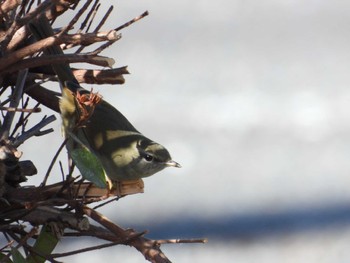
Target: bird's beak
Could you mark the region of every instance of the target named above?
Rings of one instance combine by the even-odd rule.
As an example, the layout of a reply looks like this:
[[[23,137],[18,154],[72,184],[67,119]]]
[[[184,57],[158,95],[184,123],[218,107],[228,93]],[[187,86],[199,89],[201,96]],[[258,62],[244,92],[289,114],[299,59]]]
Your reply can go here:
[[[167,162],[166,161],[165,165],[171,167],[181,168],[182,166],[178,163],[172,160],[171,160]]]

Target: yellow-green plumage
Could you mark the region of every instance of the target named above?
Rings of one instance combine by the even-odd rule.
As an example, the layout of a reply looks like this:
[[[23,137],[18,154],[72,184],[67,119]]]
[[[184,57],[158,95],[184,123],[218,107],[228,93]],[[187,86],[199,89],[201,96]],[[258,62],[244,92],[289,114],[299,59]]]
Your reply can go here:
[[[137,131],[131,123],[115,108],[104,100],[95,105],[93,113],[82,126],[77,126],[77,122],[80,118],[81,113],[74,94],[89,94],[89,92],[81,87],[75,78],[68,64],[62,63],[52,65],[52,66],[59,79],[62,93],[62,98],[60,102],[60,108],[64,132],[67,139],[68,139],[67,146],[69,152],[73,150],[79,143],[83,144],[97,156],[101,163],[109,178],[113,180],[131,180],[149,176],[169,166],[180,167],[178,163],[172,161],[169,152],[161,145],[152,141]],[[53,36],[53,31],[49,23],[45,17],[41,16],[38,20],[29,25],[33,34],[38,40]],[[43,50],[46,55],[64,54],[59,46],[53,46]]]

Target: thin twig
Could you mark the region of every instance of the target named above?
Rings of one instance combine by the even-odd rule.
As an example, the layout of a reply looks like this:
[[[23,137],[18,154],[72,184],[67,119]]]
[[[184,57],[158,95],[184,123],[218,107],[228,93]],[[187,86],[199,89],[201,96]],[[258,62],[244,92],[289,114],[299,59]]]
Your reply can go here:
[[[28,112],[26,113],[28,114],[24,115],[25,112],[21,112],[19,119],[14,127],[10,136],[11,138],[14,137],[17,131],[17,130],[21,128],[21,132],[24,133],[26,129],[26,125],[28,124],[29,117],[31,116],[33,112]],[[22,102],[22,107],[20,108],[27,108],[29,102],[29,98],[28,96],[23,104]],[[35,109],[39,108],[40,104],[39,101],[34,107],[33,109]]]
[[[12,132],[11,137],[13,137],[17,130],[17,129],[21,127],[23,132],[25,131],[28,120],[32,113],[30,112],[25,115],[27,116],[23,116],[26,114],[23,112],[22,113],[21,111],[20,116],[15,128],[14,128]],[[22,104],[21,108],[27,108],[29,103],[29,98],[28,96],[24,102],[22,98]],[[38,103],[37,103],[34,108],[38,108],[40,104]]]
[[[19,69],[34,67],[42,66],[57,63],[81,63],[81,62],[100,66],[105,67],[112,67],[115,62],[112,58],[87,54],[64,54],[60,55],[50,55],[39,57],[34,57],[22,60],[13,65],[3,69],[1,73],[8,73],[16,71]]]
[[[113,242],[100,245],[89,247],[72,251],[68,252],[62,253],[51,254],[50,258],[54,258],[65,257],[82,253],[90,251],[96,250],[113,246],[120,244],[121,244],[120,241],[117,241]]]
[[[120,39],[121,39],[122,35],[120,33],[118,36],[118,39],[116,40],[109,41],[103,44],[98,48],[91,52],[87,53],[87,54],[92,55],[97,55],[113,44]]]
[[[208,241],[208,239],[204,238],[202,239],[171,239],[157,240],[155,241],[159,244],[168,244],[185,243],[207,243]]]
[[[50,115],[52,116],[46,117],[36,125],[27,131],[21,134],[13,143],[14,146],[17,147],[23,143],[28,139],[34,136],[40,136],[48,133],[54,131],[51,129],[49,129],[45,131],[40,131],[42,128],[46,126],[50,123],[56,120],[56,118],[54,115]]]
[[[118,196],[114,198],[102,203],[103,204],[100,204],[92,208],[95,210],[108,204],[119,200],[121,198]]]
[[[113,10],[113,6],[110,6],[110,7],[100,22],[94,30],[93,32],[96,33],[98,32],[105,22],[112,11]],[[78,50],[74,53],[78,53],[82,52],[82,50],[86,47],[82,45],[77,49]],[[89,24],[89,26],[87,30],[86,31],[87,33],[90,26]]]
[[[36,42],[13,52],[0,58],[0,72],[2,73],[9,72],[8,68],[15,66],[12,64],[18,63],[26,57],[32,55],[45,49],[55,45],[59,45],[64,42],[79,44],[89,45],[95,42],[110,40],[118,40],[120,37],[115,31],[111,30],[106,32],[94,33],[74,35],[62,35],[49,37]],[[33,65],[29,66],[33,68]],[[15,69],[11,69],[12,71]]]
[[[128,232],[126,231],[122,228],[111,221],[106,217],[95,210],[90,208],[86,206],[84,206],[83,209],[85,214],[95,221],[97,222],[121,238],[126,240],[127,238],[128,240]]]
[[[106,21],[113,10],[114,6],[113,8],[113,5],[111,5],[99,23],[96,27],[93,32],[96,33],[99,31]]]
[[[76,14],[67,26],[63,28],[63,30],[58,34],[58,38],[59,37],[64,34],[68,32],[74,25],[79,19],[86,10],[90,4],[91,4],[92,0],[87,0],[85,4],[83,6]]]
[[[23,241],[24,238],[19,239],[16,235],[12,233],[7,233],[19,244],[15,247],[18,248],[19,248],[21,243],[21,246],[26,249],[32,253],[34,253],[39,256],[43,258],[47,259],[47,256],[42,254],[37,251],[36,251],[29,245],[25,242],[24,244]],[[33,228],[26,236],[27,236],[29,237],[25,239],[25,241],[27,240],[36,234],[37,231],[37,228],[38,227]],[[34,228],[36,231],[36,232],[33,233],[33,235],[29,236],[28,235],[33,232]],[[54,263],[59,263],[59,262],[52,259],[51,262]],[[6,262],[5,260],[4,262]]]
[[[149,13],[150,12],[146,11],[145,12],[131,20],[118,27],[113,30],[118,31],[127,27],[143,18],[149,15]]]
[[[0,106],[0,110],[6,111],[19,112],[26,112],[37,113],[41,112],[41,108],[34,108],[30,109],[24,108],[20,108],[8,107]]]
[[[130,239],[130,237],[139,234],[132,230],[127,231],[122,228],[114,223],[104,216],[96,211],[84,205],[83,209],[85,214],[106,228],[117,236],[125,240],[125,244],[130,245],[134,247],[143,254],[146,259],[152,262],[163,263],[169,263],[171,262],[160,249],[159,245],[156,240],[150,240],[141,236],[137,238]]]
[[[1,248],[0,247],[0,251],[2,251],[7,248],[12,246],[14,242],[13,240],[9,242],[7,243],[9,244],[7,244]]]
[[[92,14],[89,24],[86,29],[86,32],[88,32],[94,20],[94,18],[95,18],[98,11],[101,5],[101,4],[98,3],[98,4],[95,9],[93,13]]]
[[[44,187],[45,186],[49,176],[58,157],[60,153],[66,144],[67,143],[67,139],[65,139],[60,146],[56,152],[55,155],[51,161],[51,162],[46,173],[43,181],[40,186],[40,187]]]
[[[10,107],[15,108],[17,108],[20,100],[22,96],[25,82],[27,76],[28,70],[26,69],[27,70],[20,71],[18,75],[16,86],[11,99],[10,103]],[[3,123],[1,139],[5,140],[8,139],[10,129],[15,115],[15,112],[11,111],[8,111],[6,115]]]
[[[83,30],[86,26],[93,12],[95,12],[96,6],[98,5],[99,1],[100,0],[95,0],[95,1],[90,10],[86,16],[84,20],[81,24],[80,29],[79,27],[78,33],[82,32]],[[86,32],[88,31],[87,29]]]

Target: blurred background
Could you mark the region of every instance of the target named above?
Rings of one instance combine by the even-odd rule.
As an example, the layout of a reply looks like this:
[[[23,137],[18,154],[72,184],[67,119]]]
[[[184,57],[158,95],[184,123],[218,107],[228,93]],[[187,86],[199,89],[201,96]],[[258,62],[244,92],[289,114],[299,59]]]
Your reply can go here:
[[[209,238],[209,244],[162,245],[163,250],[173,262],[287,262],[327,263],[349,262],[350,258],[350,123],[349,119],[350,105],[350,2],[338,0],[243,1],[239,0],[197,1],[130,1],[116,1],[113,15],[104,29],[114,28],[147,10],[151,15],[122,31],[123,38],[104,54],[116,59],[116,66],[128,65],[131,75],[126,76],[126,85],[110,87],[95,87],[104,97],[121,111],[142,133],[167,147],[175,160],[182,164],[182,169],[167,169],[145,180],[145,193],[127,197],[104,207],[100,211],[124,227],[132,227],[140,231],[148,229],[150,238]],[[45,174],[48,164],[43,157],[51,159],[62,140],[59,120],[53,126],[57,133],[46,136],[46,141],[38,138],[23,146],[24,158],[34,159],[40,174]],[[99,261],[144,262],[142,255],[133,248],[118,246],[66,258],[64,262],[94,262]],[[69,244],[69,250],[95,245],[97,240],[82,240]],[[109,6],[108,2],[102,2],[100,16]],[[27,184],[35,184],[43,178],[33,178]],[[52,153],[47,152],[47,143],[52,144]],[[58,166],[55,173],[60,174]]]

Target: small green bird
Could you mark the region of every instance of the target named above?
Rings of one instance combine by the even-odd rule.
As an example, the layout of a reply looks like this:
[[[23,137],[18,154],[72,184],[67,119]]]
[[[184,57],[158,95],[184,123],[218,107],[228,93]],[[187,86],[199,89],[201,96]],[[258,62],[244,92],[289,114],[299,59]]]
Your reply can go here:
[[[94,95],[80,86],[68,64],[64,63],[51,65],[59,79],[62,93],[62,98],[60,102],[60,108],[62,120],[62,124],[66,138],[68,139],[67,148],[70,153],[77,145],[77,140],[87,147],[99,160],[109,178],[116,181],[132,180],[150,176],[162,170],[167,167],[181,167],[178,163],[172,160],[170,155],[166,148],[159,144],[149,139],[135,129],[133,125],[114,107],[99,97],[97,98],[97,102],[93,105],[92,110],[83,125],[79,125],[79,121],[84,118],[84,109],[77,101],[77,97],[87,96],[91,99]],[[46,17],[42,16],[29,24],[30,29],[37,40],[41,40],[54,35],[53,31]],[[44,50],[45,55],[63,54],[62,49],[58,46],[51,46]]]

